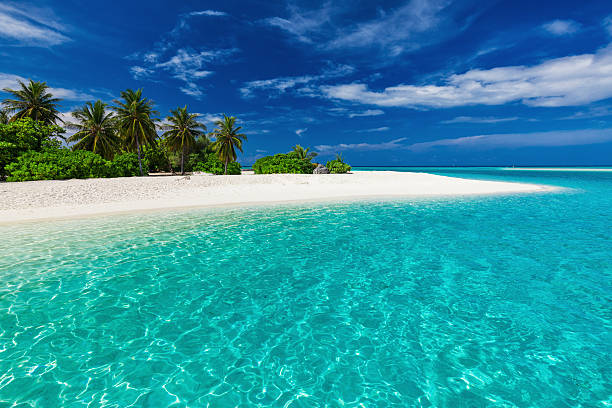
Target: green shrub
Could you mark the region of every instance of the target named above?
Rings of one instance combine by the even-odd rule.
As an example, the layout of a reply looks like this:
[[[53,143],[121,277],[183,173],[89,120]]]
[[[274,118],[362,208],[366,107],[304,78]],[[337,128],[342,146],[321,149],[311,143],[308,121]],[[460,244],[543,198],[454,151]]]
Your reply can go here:
[[[277,154],[273,156],[267,156],[259,159],[253,164],[253,169],[256,174],[290,173],[305,174],[312,174],[313,170],[313,166],[309,159],[299,159],[296,154],[292,152],[293,153],[281,154]]]
[[[163,172],[170,171],[170,164],[169,155],[167,149],[163,143],[158,140],[155,144],[148,146],[143,146],[142,150],[143,156],[143,166],[146,161],[146,166],[150,171],[157,172]]]
[[[29,118],[17,120],[8,124],[0,124],[0,178],[4,178],[6,175],[5,167],[10,163],[16,161],[18,157],[28,151],[39,151],[51,148],[59,148],[60,142],[54,137],[63,132],[63,129],[54,125],[47,125]]]
[[[206,161],[198,162],[192,165],[192,170],[201,172],[212,173],[216,175],[224,174],[224,164],[220,160],[217,154],[211,153],[206,156]],[[237,175],[241,174],[241,165],[237,162],[228,163],[227,174],[230,175]]]
[[[338,159],[335,159],[326,163],[326,166],[330,172],[330,173],[335,174],[347,173],[347,172],[351,171],[351,166]]]
[[[60,179],[109,177],[113,176],[113,170],[110,162],[104,159],[99,155],[92,152],[82,150],[72,151],[68,149],[49,149],[41,152],[31,151],[27,152],[19,157],[16,161],[6,166],[7,176],[7,181],[23,181]]]
[[[111,163],[112,171],[112,177],[126,177],[139,176],[140,174],[137,154],[132,152],[124,152],[116,155]],[[147,161],[143,161],[143,171],[145,174],[148,172],[147,165]]]

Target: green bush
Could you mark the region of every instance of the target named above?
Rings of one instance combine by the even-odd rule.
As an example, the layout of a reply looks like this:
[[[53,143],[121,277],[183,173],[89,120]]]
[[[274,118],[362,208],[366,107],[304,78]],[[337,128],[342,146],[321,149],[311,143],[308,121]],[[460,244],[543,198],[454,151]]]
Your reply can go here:
[[[277,154],[273,156],[267,156],[259,159],[253,164],[253,169],[256,174],[290,173],[305,174],[312,174],[313,168],[312,163],[307,159],[299,159],[296,154],[292,152],[293,153],[281,154]]]
[[[192,170],[201,172],[212,173],[216,175],[224,174],[224,164],[220,160],[217,154],[211,153],[206,156],[206,161],[198,162],[192,165]],[[241,174],[241,165],[237,162],[228,163],[227,174],[230,175],[237,175]]]
[[[41,152],[30,151],[22,155],[14,162],[6,166],[7,176],[7,181],[22,181],[63,179],[109,177],[113,177],[113,170],[110,162],[104,159],[99,155],[92,152],[82,150],[72,151],[68,149],[49,149]]]
[[[143,166],[146,161],[146,166],[150,171],[157,172],[163,172],[170,171],[170,163],[169,154],[165,145],[158,140],[156,143],[150,146],[143,146],[142,150],[143,156]]]
[[[326,166],[330,172],[330,173],[335,174],[347,173],[347,172],[351,171],[351,166],[338,159],[333,159],[335,160],[327,161]]]
[[[8,124],[0,124],[0,178],[4,178],[6,175],[5,167],[10,163],[16,161],[18,157],[28,151],[39,151],[51,148],[59,148],[60,142],[54,137],[63,132],[63,129],[54,125],[46,125],[40,122],[35,121],[30,118],[16,120]]]
[[[112,171],[112,177],[126,177],[139,176],[140,174],[137,154],[132,152],[124,152],[116,155],[111,163]],[[147,162],[143,160],[143,171],[145,174],[148,173]]]

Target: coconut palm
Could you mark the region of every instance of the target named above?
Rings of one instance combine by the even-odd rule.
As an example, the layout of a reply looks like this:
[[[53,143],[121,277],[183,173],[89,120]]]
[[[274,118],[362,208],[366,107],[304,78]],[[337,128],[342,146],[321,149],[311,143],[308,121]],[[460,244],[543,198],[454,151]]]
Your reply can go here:
[[[163,125],[162,129],[167,131],[161,136],[165,137],[166,144],[172,150],[181,152],[181,174],[184,174],[184,158],[186,149],[192,148],[196,143],[196,139],[207,136],[205,135],[206,126],[196,120],[201,115],[189,113],[186,106],[182,108],[180,106],[175,110],[171,110],[171,115],[167,117],[168,124]]]
[[[215,141],[212,146],[215,152],[219,155],[219,159],[224,163],[224,174],[227,174],[227,166],[230,161],[235,161],[237,157],[235,148],[238,148],[242,153],[242,143],[247,140],[247,136],[238,132],[243,128],[241,126],[235,127],[236,118],[223,115],[223,119],[215,122],[216,126],[212,133],[216,140]]]
[[[75,150],[88,150],[98,154],[109,160],[113,158],[120,141],[116,131],[116,120],[112,113],[106,110],[107,105],[99,100],[94,103],[88,102],[82,107],[71,114],[76,121],[65,124],[67,128],[77,130],[75,134],[67,138],[67,142],[76,143],[71,147]]]
[[[8,124],[9,122],[9,116],[7,112],[3,109],[0,109],[0,124]]]
[[[11,121],[28,117],[46,124],[54,124],[62,121],[59,116],[58,104],[61,100],[54,97],[49,91],[46,82],[38,82],[30,80],[27,86],[23,81],[18,81],[20,88],[16,90],[5,88],[2,90],[12,95],[16,99],[4,99],[3,104],[7,114],[13,114]]]
[[[304,149],[301,145],[297,145],[293,147],[293,151],[297,156],[300,159],[307,160],[311,160],[319,154],[313,151],[310,151],[310,148],[308,148]]]
[[[115,105],[113,108],[116,112],[117,127],[127,146],[136,150],[138,157],[140,173],[143,176],[141,153],[141,146],[150,145],[156,140],[157,136],[155,124],[156,119],[152,117],[158,113],[153,108],[153,101],[142,97],[142,88],[135,91],[128,89],[120,93],[123,100],[114,100]]]

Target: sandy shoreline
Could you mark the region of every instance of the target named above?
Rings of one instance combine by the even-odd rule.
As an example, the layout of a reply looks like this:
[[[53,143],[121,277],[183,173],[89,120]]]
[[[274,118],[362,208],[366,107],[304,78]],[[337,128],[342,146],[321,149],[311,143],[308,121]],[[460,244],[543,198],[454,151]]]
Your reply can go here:
[[[0,223],[79,217],[107,214],[177,208],[322,200],[360,197],[367,198],[382,197],[496,194],[545,191],[551,187],[537,185],[473,180],[418,173],[383,171],[360,171],[352,174],[340,175],[262,175],[216,176],[203,175],[158,177],[45,181],[0,184]]]

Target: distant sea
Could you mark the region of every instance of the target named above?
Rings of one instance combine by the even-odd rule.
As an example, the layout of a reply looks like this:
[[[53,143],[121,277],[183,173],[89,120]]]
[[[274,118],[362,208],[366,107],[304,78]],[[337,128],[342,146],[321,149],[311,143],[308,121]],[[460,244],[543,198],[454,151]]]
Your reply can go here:
[[[78,407],[89,406],[126,406],[419,407],[608,407],[612,403],[612,172],[509,171],[499,168],[375,168],[405,171],[424,171],[447,176],[544,184],[565,187],[554,192],[451,198],[377,200],[259,206],[247,208],[185,210],[0,226],[0,406]]]

